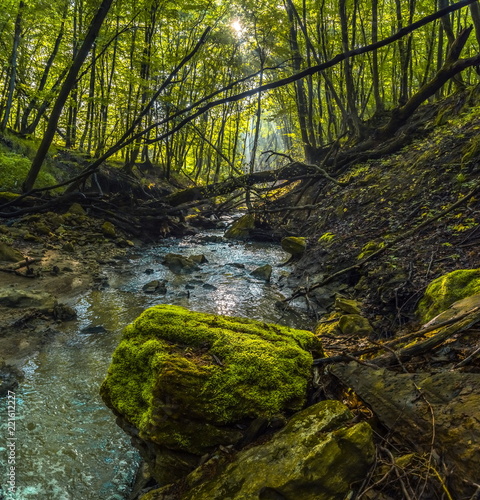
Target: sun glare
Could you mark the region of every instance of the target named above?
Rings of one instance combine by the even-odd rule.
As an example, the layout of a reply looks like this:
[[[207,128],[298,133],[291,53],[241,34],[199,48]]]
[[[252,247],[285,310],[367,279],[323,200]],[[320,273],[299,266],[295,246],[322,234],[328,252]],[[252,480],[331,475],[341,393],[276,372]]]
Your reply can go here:
[[[234,20],[231,24],[231,26],[233,29],[237,34],[241,34],[243,30],[243,29],[239,21],[240,20]]]

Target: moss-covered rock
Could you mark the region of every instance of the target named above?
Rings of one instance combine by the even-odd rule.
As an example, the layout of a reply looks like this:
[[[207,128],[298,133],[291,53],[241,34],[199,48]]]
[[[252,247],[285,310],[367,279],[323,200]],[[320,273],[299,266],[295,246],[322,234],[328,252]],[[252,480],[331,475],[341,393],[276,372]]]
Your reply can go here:
[[[13,262],[17,262],[23,260],[23,255],[17,250],[6,243],[0,240],[0,261]]]
[[[317,357],[321,348],[319,341],[309,332],[242,318],[225,317],[193,312],[178,306],[161,305],[150,308],[125,329],[122,340],[114,353],[107,377],[101,388],[101,394],[105,402],[124,422],[123,428],[132,427],[143,442],[155,444],[155,459],[145,457],[153,463],[154,476],[163,482],[179,476],[177,465],[169,452],[194,455],[198,458],[218,445],[235,443],[243,437],[236,424],[260,417],[269,418],[281,412],[301,409],[305,401],[307,387],[311,378],[312,350]],[[170,460],[170,471],[164,464]],[[156,467],[160,461],[163,467]]]
[[[102,225],[102,227],[101,227],[103,235],[109,238],[115,238],[117,235],[115,227],[111,222],[107,221],[105,221]]]
[[[76,215],[85,216],[86,214],[86,212],[82,206],[78,203],[73,203],[69,208],[67,213],[72,215]]]
[[[225,238],[236,239],[246,239],[249,237],[252,230],[255,229],[255,218],[253,214],[246,214],[241,217],[235,221],[225,233],[224,236]]]
[[[306,246],[306,238],[302,237],[284,237],[281,242],[282,249],[289,253],[293,256],[297,256],[301,255],[305,252]]]
[[[253,500],[280,499],[323,500],[343,500],[351,488],[351,484],[364,478],[375,457],[371,426],[364,422],[350,426],[353,416],[346,406],[337,401],[323,401],[297,414],[288,422],[287,426],[276,434],[268,443],[256,446],[240,452],[231,463],[220,465],[217,473],[212,479],[212,468],[208,462],[203,468],[193,472],[186,480],[187,487],[192,488],[182,496],[182,500],[214,500],[237,499]],[[168,498],[168,487],[163,491],[154,491],[144,496],[141,500],[158,500]]]
[[[335,302],[335,309],[343,312],[347,314],[361,314],[361,305],[358,301],[339,296],[337,296]]]
[[[339,321],[338,326],[342,334],[347,335],[356,335],[360,336],[369,335],[373,333],[373,328],[367,319],[358,314],[345,314],[340,317]]]
[[[427,322],[445,310],[458,300],[480,293],[480,269],[457,270],[442,276],[432,281],[427,288],[423,297],[419,303],[417,311],[419,317],[422,322]]]

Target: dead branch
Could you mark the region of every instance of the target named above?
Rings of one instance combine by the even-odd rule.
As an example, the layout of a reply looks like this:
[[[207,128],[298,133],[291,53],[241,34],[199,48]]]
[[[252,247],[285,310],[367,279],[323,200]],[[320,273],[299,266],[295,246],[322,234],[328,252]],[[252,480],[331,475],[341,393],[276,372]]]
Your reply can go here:
[[[464,331],[480,321],[480,305],[470,311],[463,319],[458,321],[451,325],[446,326],[439,329],[438,333],[424,341],[396,351],[392,354],[385,355],[375,358],[374,363],[379,367],[383,367],[391,365],[398,361],[403,362],[407,361],[413,357],[423,354],[438,346],[457,333]]]

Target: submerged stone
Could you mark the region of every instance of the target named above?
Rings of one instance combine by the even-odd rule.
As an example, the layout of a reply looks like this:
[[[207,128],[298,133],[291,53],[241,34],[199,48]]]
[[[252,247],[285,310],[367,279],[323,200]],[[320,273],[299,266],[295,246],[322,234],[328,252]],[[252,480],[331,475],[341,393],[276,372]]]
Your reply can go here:
[[[480,293],[480,268],[476,269],[458,270],[442,276],[432,281],[427,288],[423,297],[419,303],[417,311],[422,322],[427,322],[448,308],[455,302],[461,299]]]
[[[155,478],[164,484],[184,475],[197,465],[201,456],[213,450],[217,446],[237,443],[244,437],[241,429],[247,422],[260,417],[268,419],[282,412],[300,410],[304,404],[308,385],[311,379],[312,350],[316,356],[321,355],[321,344],[311,332],[240,318],[225,317],[193,312],[178,306],[158,305],[147,310],[125,329],[121,342],[114,353],[107,377],[101,388],[101,394],[105,402],[120,419],[120,425],[134,437],[134,441],[151,467]]]
[[[183,256],[179,254],[169,253],[164,256],[162,264],[169,268],[169,270],[176,274],[186,274],[191,273],[199,269],[197,263],[189,258]]]

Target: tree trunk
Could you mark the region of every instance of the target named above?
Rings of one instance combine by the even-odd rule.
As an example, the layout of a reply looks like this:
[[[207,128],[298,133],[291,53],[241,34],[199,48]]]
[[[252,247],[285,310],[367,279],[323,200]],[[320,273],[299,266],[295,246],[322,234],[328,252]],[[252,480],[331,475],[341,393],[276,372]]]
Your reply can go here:
[[[60,116],[69,94],[75,84],[78,73],[90,50],[96,38],[113,1],[114,0],[103,0],[90,25],[84,40],[71,66],[54,105],[45,133],[36,155],[33,161],[26,179],[23,185],[23,191],[27,192],[31,190],[34,184],[55,134]]]
[[[20,0],[18,11],[15,23],[15,28],[12,52],[10,63],[10,71],[8,87],[6,100],[5,109],[2,121],[0,125],[0,130],[5,130],[7,126],[12,106],[17,74],[18,50],[20,44],[22,27],[23,12],[25,5],[24,1]]]

